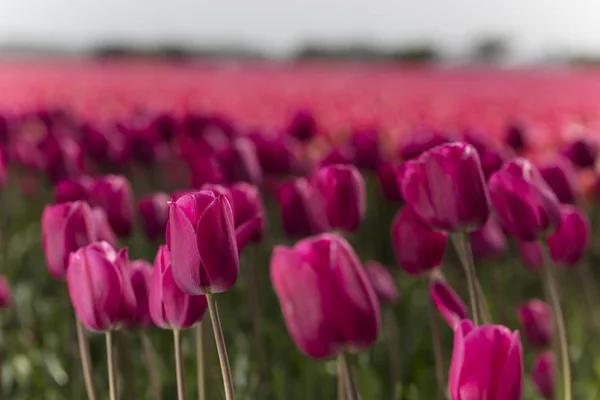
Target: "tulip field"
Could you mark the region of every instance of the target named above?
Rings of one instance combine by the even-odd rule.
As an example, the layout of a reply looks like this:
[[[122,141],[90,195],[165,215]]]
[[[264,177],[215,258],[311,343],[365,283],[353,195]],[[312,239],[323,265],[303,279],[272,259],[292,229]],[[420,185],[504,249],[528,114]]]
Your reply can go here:
[[[600,249],[595,238],[600,234],[600,71],[569,69],[420,68],[379,64],[178,63],[139,61],[4,61],[0,62],[0,348],[0,400],[264,399],[413,400],[600,400]]]

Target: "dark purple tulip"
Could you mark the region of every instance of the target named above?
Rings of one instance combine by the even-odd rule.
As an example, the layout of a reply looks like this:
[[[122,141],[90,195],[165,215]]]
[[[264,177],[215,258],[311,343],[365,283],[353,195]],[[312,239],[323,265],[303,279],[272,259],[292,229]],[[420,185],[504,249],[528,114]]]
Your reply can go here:
[[[397,215],[392,223],[391,231],[392,243],[398,265],[407,273],[413,276],[417,276],[430,271],[440,266],[443,259],[447,243],[447,233],[432,231],[422,225],[420,221],[409,207],[404,207]]]
[[[371,170],[375,170],[379,165],[382,160],[382,157],[379,140],[378,133],[375,129],[358,129],[353,132],[350,143],[353,149],[355,165],[360,168]]]
[[[399,203],[403,202],[402,196],[396,174],[397,167],[395,163],[388,161],[382,161],[376,169],[376,173],[382,193],[387,200],[394,203]]]
[[[89,200],[92,205],[100,207],[105,210],[110,224],[116,234],[120,237],[126,237],[130,235],[133,227],[133,215],[134,213],[133,192],[129,182],[124,176],[114,175],[107,175],[96,179],[89,194]]]
[[[551,236],[547,240],[551,255],[556,263],[566,266],[575,267],[581,260],[591,241],[591,227],[587,216],[576,208],[570,205],[562,205],[560,209],[560,224],[558,230]]]
[[[323,232],[329,229],[322,200],[319,195],[305,178],[295,178],[282,184],[278,190],[278,200],[280,207],[283,226],[286,235],[293,237],[298,236],[302,237]]]
[[[169,226],[167,243],[170,249],[172,260],[174,278],[180,288],[185,292],[193,295],[224,292],[230,289],[236,281],[239,273],[239,263],[233,212],[230,202],[224,195],[218,194],[210,190],[201,191],[185,194],[176,201],[169,203]]]
[[[138,203],[138,212],[142,229],[146,236],[151,241],[155,241],[163,237],[166,227],[168,219],[168,202],[170,198],[168,194],[160,192],[157,192],[141,198]]]
[[[523,262],[526,267],[532,270],[538,270],[543,267],[544,263],[541,246],[540,246],[539,242],[530,242],[519,240],[517,238],[516,242],[518,251]]]
[[[476,260],[491,259],[496,259],[501,257],[506,251],[506,236],[500,225],[494,216],[491,216],[482,228],[469,234],[470,241],[473,254]]]
[[[459,323],[464,319],[468,318],[468,309],[460,298],[449,285],[440,279],[434,278],[430,283],[429,289],[431,299],[438,310],[451,329],[455,330]]]
[[[69,257],[70,253],[75,251],[81,247],[85,246],[96,240],[96,235],[92,211],[86,202],[79,201],[69,203],[65,203],[54,205],[49,205],[45,207],[42,215],[41,227],[42,233],[42,244],[46,259],[47,266],[52,276],[57,279],[64,279],[66,276]]]
[[[536,391],[544,400],[554,400],[555,396],[555,379],[557,368],[557,363],[555,354],[551,351],[546,351],[539,354],[534,361],[531,372],[531,380]]]
[[[12,299],[12,292],[9,284],[5,276],[0,276],[0,308],[9,308],[12,304],[13,300]]]
[[[134,260],[129,262],[128,266],[124,272],[124,278],[128,280],[136,300],[135,304],[136,306],[134,312],[130,313],[125,323],[129,328],[145,328],[151,326],[152,322],[149,309],[149,296],[152,278],[152,266],[144,260]]]
[[[549,186],[554,192],[559,201],[563,203],[573,204],[577,202],[580,196],[578,189],[578,184],[575,170],[570,161],[564,158],[559,158],[554,161],[541,166],[540,165],[539,172]]]
[[[372,286],[377,296],[381,302],[391,305],[396,304],[399,298],[399,294],[397,286],[392,275],[388,269],[376,261],[367,261],[365,264],[365,270]]]
[[[590,168],[595,166],[596,160],[598,153],[598,145],[590,139],[586,137],[582,137],[575,140],[564,147],[561,153],[573,163],[573,165],[579,168]]]
[[[520,124],[510,124],[507,130],[505,140],[505,144],[517,152],[520,152],[524,150],[528,147],[528,142],[525,128]]]
[[[433,148],[449,142],[449,139],[445,136],[439,133],[427,131],[422,131],[420,132],[416,132],[409,137],[408,140],[403,141],[400,145],[397,153],[401,160],[409,160],[418,157],[423,153]]]
[[[190,328],[201,320],[208,306],[205,295],[189,295],[182,291],[175,282],[171,264],[171,254],[166,246],[160,246],[154,264],[148,301],[150,317],[155,325],[163,329],[174,329],[181,330]]]
[[[316,135],[317,131],[317,125],[313,114],[305,110],[300,110],[292,117],[286,131],[287,134],[301,141],[308,141]]]
[[[252,234],[249,240],[256,243],[261,241],[265,232],[265,213],[260,192],[256,186],[246,183],[238,183],[230,186],[231,195],[233,200],[234,216],[236,229],[252,220],[254,218],[258,216],[260,220],[258,229]]]
[[[101,208],[95,206],[92,210],[92,215],[95,234],[95,239],[99,241],[105,241],[109,244],[114,248],[116,248],[118,244],[118,240],[108,221],[105,211]]]
[[[366,200],[365,183],[364,179],[360,173],[354,166],[348,165],[334,165],[327,167],[323,167],[319,169],[313,178],[313,183],[315,187],[320,193],[325,207],[325,211],[329,225],[332,229],[340,229],[346,232],[353,232],[357,230],[364,217],[366,209]]]
[[[262,171],[254,143],[248,137],[239,137],[232,140],[229,146],[219,153],[219,160],[225,174],[226,180],[231,183],[240,182],[247,182],[255,184],[260,184],[262,180]]]
[[[489,181],[490,196],[497,215],[505,230],[510,234],[523,241],[534,241],[550,235],[557,229],[560,220],[559,203],[554,193],[546,183],[535,167],[529,162],[521,157],[505,164],[500,170],[493,174]]]
[[[294,248],[279,246],[274,249],[271,260],[271,280],[280,303],[288,331],[301,351],[312,358],[326,358],[331,357],[344,350],[363,350],[372,345],[378,336],[380,324],[380,311],[376,295],[360,263],[353,250],[346,240],[339,236],[331,234],[324,234],[299,241]]]
[[[549,305],[542,301],[537,299],[533,299],[520,306],[517,312],[517,316],[522,327],[525,336],[527,340],[532,346],[539,347],[547,347],[552,343],[553,333],[553,322],[552,311]]]

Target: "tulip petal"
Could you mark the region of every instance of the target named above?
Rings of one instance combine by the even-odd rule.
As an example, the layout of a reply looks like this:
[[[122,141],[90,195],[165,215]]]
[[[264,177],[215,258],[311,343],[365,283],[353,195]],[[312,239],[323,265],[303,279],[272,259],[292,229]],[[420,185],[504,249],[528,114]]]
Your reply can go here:
[[[198,251],[197,244],[196,233],[194,228],[184,211],[180,208],[178,203],[170,203],[169,232],[172,268],[174,278],[178,285],[184,292],[197,295],[202,293],[202,271],[200,255]]]
[[[263,221],[263,216],[261,213],[260,215],[256,215],[241,225],[236,229],[236,238],[238,253],[241,253],[249,241],[262,229]]]
[[[449,374],[449,389],[451,400],[459,400],[461,399],[459,391],[459,382],[461,370],[465,359],[465,344],[466,336],[475,328],[472,322],[468,320],[464,320],[455,328],[453,351]]]
[[[504,362],[504,365],[499,375],[494,393],[494,400],[520,400],[522,396],[523,370],[523,360],[521,340],[518,332],[514,332],[511,337],[510,348]]]

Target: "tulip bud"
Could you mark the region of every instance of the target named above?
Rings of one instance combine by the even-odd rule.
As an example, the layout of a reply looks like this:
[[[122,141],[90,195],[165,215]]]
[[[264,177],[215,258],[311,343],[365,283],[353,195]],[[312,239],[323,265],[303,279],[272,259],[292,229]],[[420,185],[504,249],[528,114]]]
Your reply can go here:
[[[239,263],[233,212],[230,204],[226,197],[209,190],[205,190],[184,195],[176,201],[169,203],[169,237],[168,241],[172,258],[173,274],[175,281],[184,292],[195,295],[206,293],[216,293],[228,291],[237,280],[239,269]]]
[[[288,137],[267,137],[265,134],[256,132],[248,136],[255,143],[258,158],[262,169],[265,173],[270,173],[280,175],[284,175],[297,173],[300,168],[300,163],[298,153],[300,144]]]
[[[92,215],[95,234],[95,239],[99,241],[105,241],[110,244],[113,248],[118,246],[118,240],[108,221],[106,214],[103,209],[95,206],[92,210]]]
[[[52,276],[57,279],[64,279],[66,275],[69,258],[70,253],[96,240],[94,222],[91,210],[87,203],[80,201],[69,203],[65,203],[54,205],[49,205],[45,207],[42,215],[41,227],[42,233],[42,244],[45,255],[48,268]]]
[[[370,282],[379,300],[390,305],[396,304],[399,298],[399,292],[393,277],[387,268],[375,261],[367,261],[365,267],[366,272]]]
[[[486,325],[475,328],[471,321],[463,320],[457,327],[455,331],[453,351],[449,376],[449,390],[451,400],[479,399],[494,400],[522,400],[523,372],[522,347],[518,331],[512,332],[508,328],[498,325]]]
[[[123,290],[122,276],[116,263],[119,256],[107,242],[97,242],[82,248],[71,254],[67,271],[67,284],[70,298],[76,314],[80,321],[89,329],[93,331],[103,332],[115,329],[120,321],[121,305],[124,297]]]
[[[12,292],[9,284],[5,276],[0,276],[0,308],[9,308],[12,304]]]
[[[335,166],[324,167],[319,170],[314,177],[314,184],[316,188],[320,193],[323,200],[328,221],[331,228],[338,228],[348,232],[354,232],[359,226],[364,217],[366,206],[365,182],[363,177],[355,167],[348,165],[344,166],[340,165],[333,165]]]
[[[322,200],[305,178],[296,178],[286,182],[279,187],[277,195],[280,208],[283,227],[285,234],[292,237],[297,236],[302,237],[323,232],[329,229],[326,218]]]
[[[508,128],[504,143],[517,152],[524,150],[528,147],[528,143],[525,129],[522,125],[518,124],[511,124]]]
[[[460,322],[468,317],[468,309],[452,288],[440,279],[434,278],[431,282],[429,288],[431,300],[451,329],[454,331]]]
[[[522,327],[527,340],[532,346],[541,347],[545,347],[551,344],[553,336],[553,324],[552,311],[549,305],[542,301],[537,299],[533,299],[520,306],[517,311],[517,316]]]
[[[409,137],[408,140],[402,142],[399,147],[397,153],[401,160],[409,160],[418,157],[423,153],[437,146],[439,146],[449,142],[448,138],[440,133],[428,131],[422,131],[420,132],[416,132]]]
[[[150,316],[154,324],[163,329],[172,329],[181,330],[189,328],[201,320],[208,306],[206,298],[204,295],[191,296],[180,290],[174,279],[171,261],[171,254],[166,246],[160,246],[154,263],[154,267],[152,271],[151,284],[149,292],[148,303]]]
[[[396,170],[397,168],[393,162],[385,161],[380,163],[376,170],[376,174],[378,179],[381,190],[384,196],[388,201],[396,203],[400,203],[403,201],[402,196],[398,182],[396,176]]]
[[[319,161],[318,166],[323,167],[337,165],[349,165],[355,163],[355,158],[354,149],[348,146],[338,146],[330,149],[330,151],[324,155],[324,157]]]
[[[346,240],[339,236],[330,234],[323,234],[298,242],[294,248],[279,246],[274,249],[271,260],[271,279],[280,303],[288,331],[302,352],[313,358],[326,358],[334,356],[340,351],[362,350],[373,344],[377,337],[380,325],[380,312],[376,295],[353,250]]]
[[[543,267],[544,263],[541,246],[538,242],[528,242],[520,240],[516,241],[518,251],[521,258],[526,267],[532,270],[538,270]]]
[[[557,369],[556,364],[556,357],[554,353],[550,351],[547,351],[539,354],[536,358],[532,367],[531,374],[531,379],[535,389],[540,396],[545,400],[552,400],[555,398],[554,393],[554,387],[555,389],[554,381]]]
[[[474,258],[477,260],[500,258],[506,251],[506,237],[500,225],[497,221],[495,217],[490,217],[485,225],[479,230],[470,233],[469,237]]]
[[[566,266],[575,267],[581,260],[590,243],[591,233],[590,223],[586,215],[574,207],[569,205],[562,205],[560,208],[560,222],[559,229],[551,236],[546,240],[553,260],[557,263]]]
[[[559,158],[551,163],[547,163],[539,168],[539,172],[549,186],[553,191],[560,202],[565,203],[572,204],[576,203],[580,196],[578,191],[576,171],[570,161],[563,158]]]
[[[398,265],[408,274],[414,276],[420,275],[436,268],[440,265],[443,259],[447,243],[447,234],[444,232],[438,232],[432,231],[423,226],[412,210],[405,206],[397,215],[392,223],[391,231],[392,243]]]
[[[233,201],[234,217],[236,229],[252,220],[254,218],[258,216],[260,220],[257,228],[248,239],[251,241],[257,243],[261,241],[265,232],[265,214],[263,205],[259,190],[256,186],[246,183],[237,183],[230,187],[231,194]]]
[[[526,241],[535,241],[552,234],[558,226],[560,220],[559,203],[555,195],[543,179],[535,167],[525,159],[519,158],[505,164],[500,170],[493,174],[489,181],[489,187],[492,204],[501,223],[506,231],[519,239]]]
[[[579,168],[587,168],[594,167],[598,153],[598,146],[590,139],[585,137],[581,137],[565,146],[562,151],[562,154],[570,160],[573,164],[575,166]]]
[[[227,187],[220,184],[207,183],[201,186],[200,190],[207,190],[212,191],[216,194],[225,196],[229,202],[235,214],[234,204],[232,195],[231,190]],[[190,193],[194,193],[193,192],[186,192],[182,194],[179,194],[177,198],[172,201],[177,201],[183,194]]]
[[[127,326],[134,328],[144,328],[152,325],[149,308],[149,296],[152,278],[152,266],[144,260],[132,260],[124,271],[124,277],[129,283],[136,301],[134,311],[129,314],[126,321]]]
[[[262,171],[254,143],[248,137],[240,137],[234,139],[228,147],[219,153],[219,160],[225,174],[227,181],[232,183],[237,182],[247,182],[259,185],[262,180]]]
[[[314,137],[317,132],[317,126],[316,121],[313,115],[309,112],[305,110],[300,110],[294,115],[290,121],[289,125],[286,130],[287,134],[301,141],[308,141]]]
[[[133,224],[133,191],[125,176],[109,175],[97,179],[94,183],[90,193],[89,199],[91,204],[102,208],[106,213],[110,224],[116,234],[121,237],[129,236],[132,230]]]
[[[88,177],[88,179],[69,179],[63,180],[58,183],[55,188],[55,202],[57,203],[71,202],[79,200],[87,201],[89,191],[91,182]]]
[[[155,241],[162,237],[163,237],[168,219],[168,205],[169,197],[166,193],[158,192],[142,198],[138,203],[138,210],[142,229],[149,241]]]
[[[435,230],[456,231],[466,230],[473,231],[482,227],[488,219],[490,213],[489,198],[478,155],[473,146],[463,142],[455,142],[434,148],[424,153],[417,158],[406,163],[402,185],[402,193],[405,201],[422,221]]]
[[[376,130],[370,129],[358,129],[353,132],[351,139],[351,144],[354,150],[354,157],[355,165],[360,168],[374,170],[380,164],[382,157],[379,140],[378,133]]]

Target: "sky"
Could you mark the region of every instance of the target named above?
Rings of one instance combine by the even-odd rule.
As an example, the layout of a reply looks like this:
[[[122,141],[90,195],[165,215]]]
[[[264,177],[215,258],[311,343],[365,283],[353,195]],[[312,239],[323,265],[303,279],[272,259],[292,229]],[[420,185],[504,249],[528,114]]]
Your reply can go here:
[[[502,36],[508,38],[515,52],[523,54],[545,54],[561,51],[600,53],[600,0],[316,0],[22,0],[0,0],[0,44],[9,42],[43,44],[81,50],[100,43],[122,41],[135,44],[178,43],[195,45],[244,44],[276,56],[289,54],[306,42],[332,43],[359,42],[389,46],[424,42],[437,44],[450,53],[463,52],[480,36]]]

